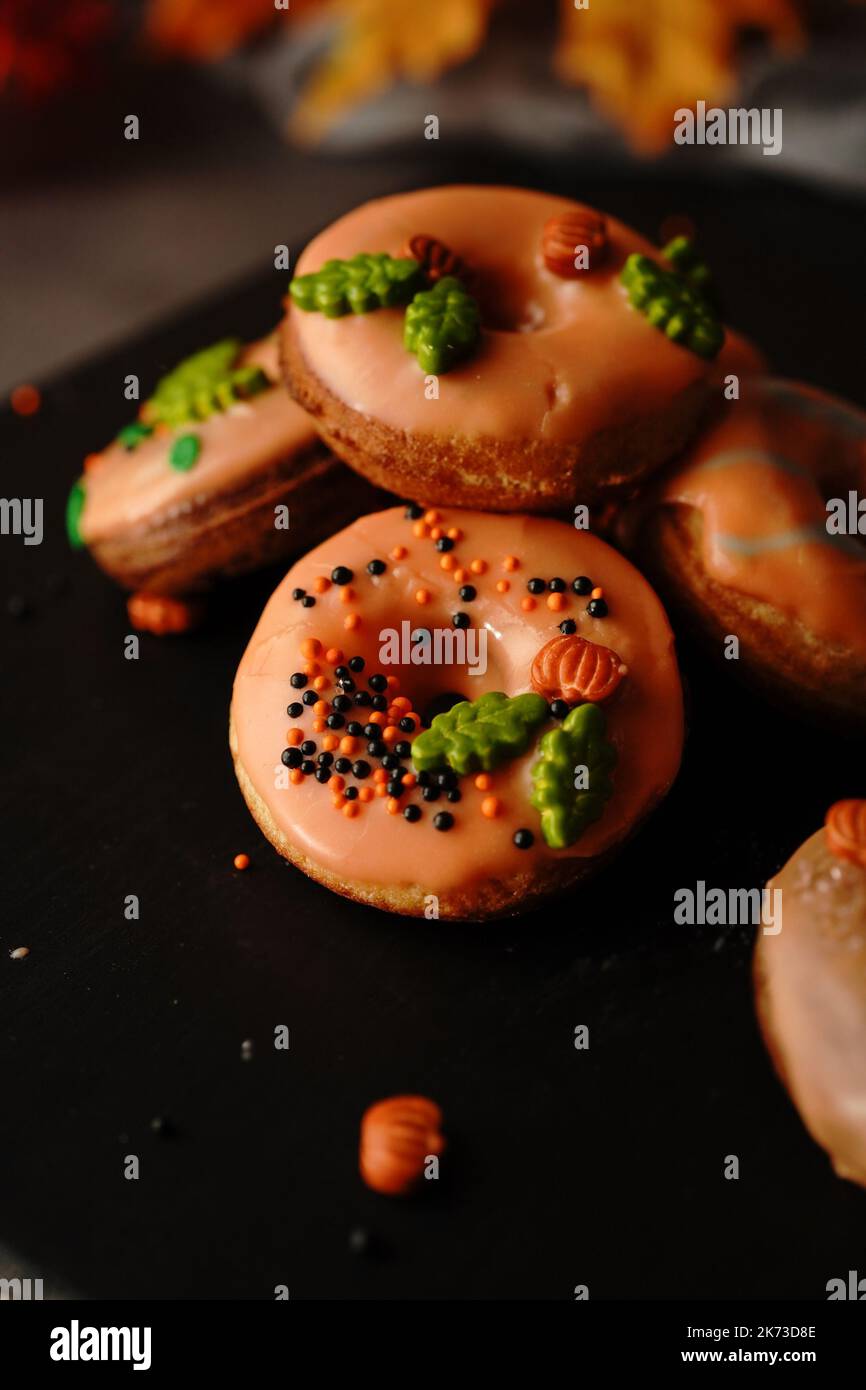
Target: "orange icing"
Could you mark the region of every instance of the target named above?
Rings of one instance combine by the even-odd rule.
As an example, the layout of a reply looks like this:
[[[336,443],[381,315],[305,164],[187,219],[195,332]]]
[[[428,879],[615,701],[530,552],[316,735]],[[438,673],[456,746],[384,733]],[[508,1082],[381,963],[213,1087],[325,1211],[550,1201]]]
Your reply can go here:
[[[767,1025],[793,1099],[810,1133],[831,1154],[837,1173],[866,1184],[866,871],[833,855],[823,828],[807,840],[767,887],[781,890],[782,930],[776,935],[760,935],[757,948],[758,971],[766,976]]]
[[[521,871],[562,856],[593,857],[616,843],[668,788],[679,766],[683,733],[681,689],[669,623],[653,590],[627,560],[596,537],[553,520],[446,510],[442,525],[458,524],[464,538],[454,548],[461,561],[483,557],[488,575],[473,573],[476,600],[460,601],[450,578],[439,569],[436,545],[428,536],[415,538],[401,507],[363,517],[294,565],[268,603],[239,666],[234,686],[233,713],[239,758],[288,841],[323,867],[361,882],[420,886],[434,894]],[[329,790],[310,777],[287,787],[275,788],[285,736],[287,703],[298,697],[288,678],[302,667],[302,642],[315,637],[332,657],[364,656],[365,674],[397,675],[401,691],[419,711],[438,693],[457,691],[472,700],[493,689],[516,695],[529,690],[532,658],[556,631],[559,618],[542,605],[529,614],[521,610],[522,582],[504,596],[496,588],[496,571],[504,555],[516,555],[526,578],[588,575],[603,585],[611,611],[606,619],[588,617],[585,600],[569,592],[566,611],[588,638],[613,646],[630,670],[608,715],[608,733],[620,752],[613,792],[602,817],[569,849],[553,852],[542,840],[538,815],[529,804],[534,746],[490,777],[460,779],[461,802],[421,802],[422,820],[413,824],[389,812],[379,797],[349,821],[335,815]],[[452,614],[467,611],[475,628],[487,631],[487,671],[475,677],[456,665],[381,665],[380,633],[407,620],[413,628],[452,628]],[[296,585],[311,593],[317,576],[330,574],[336,565],[349,566],[362,624],[356,633],[346,634],[336,584],[308,610],[290,597]],[[495,820],[485,819],[480,805],[492,785],[501,808]],[[432,829],[432,818],[441,809],[454,813],[454,828],[442,834]],[[522,852],[511,842],[515,829],[532,829],[535,845]],[[387,571],[376,578],[365,569],[370,559],[386,559]],[[387,561],[399,542],[408,553],[398,561]],[[429,599],[419,610],[416,595],[423,590]],[[370,712],[347,715],[370,723]],[[356,754],[365,757],[366,738]]]
[[[174,519],[220,492],[232,488],[283,458],[315,447],[318,438],[306,413],[288,398],[284,389],[277,385],[226,411],[166,433],[157,432],[130,451],[115,441],[99,454],[90,456],[85,482],[86,496],[79,529],[87,546],[142,524],[154,525]],[[168,455],[173,438],[189,432],[200,436],[202,448],[196,465],[186,473],[170,466]],[[275,336],[250,346],[243,358],[262,367],[272,382],[280,379]]]
[[[851,488],[866,496],[866,416],[848,404],[808,386],[772,378],[752,378],[741,384],[741,400],[723,405],[716,420],[687,454],[685,464],[666,479],[659,492],[663,501],[699,508],[703,518],[703,564],[719,582],[799,618],[816,635],[866,657],[866,545],[861,537],[832,537],[827,531],[826,498],[847,498]]]
[[[413,356],[403,347],[403,311],[397,308],[331,320],[315,312],[293,312],[290,323],[306,363],[334,395],[356,411],[403,430],[421,434],[474,436],[579,443],[600,430],[659,413],[666,403],[697,382],[711,381],[731,353],[749,361],[749,352],[735,338],[714,364],[671,342],[629,305],[618,275],[627,256],[636,250],[660,260],[658,249],[620,221],[607,217],[608,249],[601,265],[576,279],[563,279],[545,267],[541,240],[547,220],[580,207],[565,199],[515,188],[459,186],[403,194],[367,203],[331,225],[308,245],[297,264],[297,275],[318,270],[328,258],[347,258],[361,251],[400,254],[407,240],[419,231],[443,241],[471,267],[485,327],[479,350],[463,364],[439,377],[439,399],[425,398],[425,378]]]

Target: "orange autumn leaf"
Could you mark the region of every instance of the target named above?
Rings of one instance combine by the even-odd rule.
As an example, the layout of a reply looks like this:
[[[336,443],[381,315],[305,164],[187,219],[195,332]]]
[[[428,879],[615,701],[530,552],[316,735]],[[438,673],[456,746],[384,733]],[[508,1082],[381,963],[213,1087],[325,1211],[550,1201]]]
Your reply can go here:
[[[803,32],[794,0],[644,0],[605,0],[577,10],[572,0],[561,0],[561,30],[555,58],[557,71],[564,79],[587,87],[596,106],[625,131],[635,148],[655,153],[672,141],[675,111],[703,99],[710,105],[725,101],[734,90],[738,39],[745,28],[763,33],[775,47],[793,49],[803,42]]]
[[[385,89],[394,81],[431,82],[446,70],[472,57],[484,40],[489,13],[496,0],[436,0],[435,4],[420,5],[401,0],[334,0],[325,10],[340,26],[332,47],[306,88],[291,121],[291,133],[307,143],[319,139],[349,107],[370,99]]]

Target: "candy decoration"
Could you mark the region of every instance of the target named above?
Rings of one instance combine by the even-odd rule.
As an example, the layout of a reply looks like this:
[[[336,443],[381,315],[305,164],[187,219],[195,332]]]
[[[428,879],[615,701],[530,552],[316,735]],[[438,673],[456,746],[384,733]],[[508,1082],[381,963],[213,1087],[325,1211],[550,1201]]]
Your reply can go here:
[[[449,766],[461,776],[474,772],[492,770],[526,751],[533,731],[548,715],[547,703],[540,695],[531,693],[510,697],[501,692],[489,692],[473,702],[461,701],[445,712],[435,716],[429,729],[418,735],[412,745],[412,760],[417,772],[435,771]]]
[[[835,803],[829,810],[825,819],[826,832],[828,847],[835,856],[866,869],[866,799],[847,799]]]
[[[133,450],[145,439],[154,434],[154,426],[141,421],[136,421],[121,430],[117,436],[117,442],[129,451]]]
[[[200,605],[169,596],[139,591],[128,598],[127,609],[130,621],[136,630],[149,632],[156,635],[175,634],[186,632],[195,627],[200,620],[202,611]]]
[[[201,438],[194,434],[184,434],[174,440],[169,451],[169,461],[172,467],[179,471],[188,471],[195,466],[201,451]]]
[[[436,374],[445,372],[473,351],[480,337],[480,314],[478,304],[457,279],[446,275],[431,289],[417,293],[406,311],[404,331],[404,346],[415,354],[423,372]]]
[[[531,669],[531,686],[547,700],[564,700],[571,705],[584,701],[601,702],[613,694],[628,669],[612,649],[577,635],[560,634],[547,642],[535,656]]]
[[[724,341],[724,330],[705,294],[676,271],[665,270],[644,254],[634,253],[627,258],[619,277],[627,292],[629,302],[645,316],[649,322],[672,340],[704,358],[711,359],[717,355]]]
[[[704,294],[707,298],[711,298],[714,292],[713,277],[708,265],[698,255],[691,239],[685,235],[676,236],[664,246],[662,254],[678,273],[686,279],[692,287]]]
[[[83,480],[79,479],[75,483],[70,492],[67,503],[65,516],[67,535],[70,546],[75,549],[82,548],[85,543],[80,530],[80,523],[86,500],[86,488]]]
[[[141,407],[141,421],[145,427],[162,424],[172,428],[195,421],[202,420],[266,389],[271,384],[264,371],[256,365],[235,366],[242,346],[238,339],[224,339],[185,359],[157,383],[154,393]],[[123,432],[132,439],[132,431],[145,437],[140,423]],[[126,447],[135,447],[134,443],[127,443]]]
[[[466,279],[467,269],[463,261],[444,243],[433,237],[423,234],[416,234],[408,239],[402,254],[417,261],[422,268],[428,282],[433,285],[446,276]]]
[[[609,248],[605,218],[588,207],[581,207],[549,219],[542,232],[542,252],[545,265],[552,272],[562,278],[578,278],[596,268],[606,257]],[[587,266],[576,264],[578,248],[586,247],[588,252]]]
[[[445,1139],[441,1133],[442,1113],[433,1101],[419,1095],[403,1095],[389,1098],[373,1105],[364,1114],[361,1124],[359,1159],[360,1173],[367,1186],[384,1195],[407,1195],[423,1177],[427,1159],[431,1156],[440,1156],[445,1147]]]
[[[409,257],[395,258],[383,253],[359,253],[349,259],[330,259],[317,271],[294,278],[289,287],[293,303],[301,310],[320,313],[329,318],[341,317],[349,313],[362,314],[382,308],[406,305],[423,283],[422,270],[417,261]]]
[[[613,789],[611,776],[617,757],[615,747],[605,738],[606,724],[605,716],[597,704],[585,703],[574,708],[560,725],[544,734],[538,743],[539,759],[532,768],[533,790],[529,802],[540,813],[542,834],[549,848],[562,849],[574,844],[590,823],[598,820]],[[585,788],[577,772],[585,768]]]

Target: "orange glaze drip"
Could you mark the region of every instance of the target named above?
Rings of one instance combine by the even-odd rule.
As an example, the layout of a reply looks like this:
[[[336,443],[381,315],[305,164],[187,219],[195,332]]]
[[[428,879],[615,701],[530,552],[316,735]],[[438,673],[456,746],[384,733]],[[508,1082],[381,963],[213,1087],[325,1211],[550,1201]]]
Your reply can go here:
[[[695,383],[713,381],[720,370],[754,369],[758,359],[734,334],[715,363],[708,363],[664,336],[629,305],[618,275],[628,255],[636,250],[660,260],[659,250],[619,220],[607,218],[608,252],[602,264],[577,279],[563,279],[545,267],[541,241],[549,218],[577,209],[569,200],[515,188],[462,186],[419,191],[369,202],[335,222],[308,245],[297,264],[298,275],[318,270],[327,259],[375,250],[398,256],[405,241],[422,226],[473,265],[484,326],[480,349],[463,364],[440,377],[438,399],[426,398],[423,373],[403,345],[403,309],[385,310],[333,319],[311,312],[295,312],[280,331],[293,333],[307,365],[339,400],[393,428],[421,434],[580,443],[598,431],[653,416]]]
[[[703,517],[703,563],[708,573],[723,584],[799,618],[812,633],[866,658],[866,538],[856,537],[831,538],[826,529],[828,496],[847,499],[849,488],[866,497],[866,416],[846,403],[807,386],[771,378],[753,378],[741,385],[741,400],[723,405],[715,422],[686,456],[685,464],[668,477],[658,492],[662,501],[696,507]]]
[[[280,384],[248,400],[200,422],[192,422],[173,431],[155,433],[130,452],[115,441],[90,459],[94,460],[86,474],[86,496],[79,529],[86,544],[98,543],[135,526],[161,524],[182,515],[217,493],[243,483],[245,479],[289,456],[315,448],[318,438],[306,413],[289,398]],[[168,456],[173,437],[189,433],[198,434],[203,445],[196,466],[186,472],[171,468]],[[272,381],[280,382],[276,340],[274,336],[248,347],[243,359],[261,366]]]
[[[538,650],[557,630],[556,619],[543,604],[529,614],[521,611],[522,585],[516,583],[506,596],[496,591],[497,565],[476,580],[477,599],[460,604],[438,565],[438,552],[430,539],[413,545],[409,556],[374,578],[365,571],[370,558],[387,554],[413,529],[400,507],[363,517],[294,565],[268,603],[241,662],[234,685],[233,712],[238,754],[250,779],[290,843],[327,869],[364,882],[422,887],[432,893],[453,890],[565,856],[591,857],[614,845],[664,793],[677,773],[682,745],[682,697],[670,626],[654,592],[629,561],[595,537],[556,521],[472,512],[446,512],[446,524],[459,524],[477,557],[519,554],[523,573],[543,576],[588,574],[601,583],[613,602],[609,618],[593,619],[579,606],[573,611],[582,633],[596,642],[610,643],[630,669],[607,723],[619,755],[613,794],[602,817],[569,849],[554,852],[544,844],[536,811],[529,804],[535,748],[497,770],[494,779],[461,778],[462,801],[423,803],[416,790],[410,799],[423,810],[416,824],[388,813],[383,794],[348,821],[334,817],[328,792],[311,777],[288,789],[277,788],[290,674],[300,668],[301,642],[314,636],[326,647],[343,642],[346,659],[358,654],[366,659],[365,674],[395,674],[415,710],[423,710],[435,694],[458,692],[471,700],[493,689],[516,695],[530,689],[530,667]],[[459,606],[487,636],[487,671],[479,676],[452,664],[383,666],[379,658],[382,629],[400,629],[400,623],[452,630],[452,614]],[[339,564],[351,568],[363,625],[347,644],[335,587],[308,610],[290,598],[294,586],[310,591],[317,574],[329,574]],[[501,810],[494,821],[484,818],[480,805],[493,782]],[[518,828],[531,828],[536,838],[531,850],[517,850],[511,837]],[[454,815],[454,828],[441,834],[432,828],[433,815],[446,808]],[[352,741],[352,755],[365,757],[366,740]],[[430,594],[422,610],[414,596],[422,586]]]

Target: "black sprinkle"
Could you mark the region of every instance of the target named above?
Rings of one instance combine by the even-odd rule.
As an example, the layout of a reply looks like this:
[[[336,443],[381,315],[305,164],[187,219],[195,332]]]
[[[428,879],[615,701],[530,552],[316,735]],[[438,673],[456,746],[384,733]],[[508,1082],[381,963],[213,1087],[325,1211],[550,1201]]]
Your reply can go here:
[[[342,587],[350,584],[354,576],[352,570],[345,566],[338,566],[333,569],[331,576],[332,582],[336,585]]]
[[[346,733],[353,737],[362,737],[364,732],[364,727],[358,721],[352,720],[346,726]]]
[[[469,602],[474,601],[477,596],[477,589],[472,585],[462,585],[459,590],[460,601]]]
[[[305,595],[301,600],[301,605],[306,608],[310,608],[316,605],[316,598],[310,595]]]
[[[345,757],[340,757],[335,760],[334,767],[335,771],[340,774],[344,774],[351,771],[351,760]]]
[[[403,812],[404,817],[407,821],[416,822],[421,818],[422,813],[421,808],[414,804],[407,805]]]
[[[394,744],[393,749],[395,755],[401,758],[408,758],[411,753],[411,744],[404,741],[399,741]]]
[[[564,719],[569,712],[569,706],[564,700],[556,699],[550,703],[550,713],[552,717],[558,720]]]
[[[387,567],[384,561],[380,559],[373,559],[368,563],[367,568],[368,572],[374,576],[378,576],[384,573]]]
[[[565,580],[559,577],[554,577],[548,582],[548,587],[551,592],[564,592],[567,586]]]
[[[291,747],[283,750],[281,754],[281,761],[286,767],[293,768],[299,767],[302,761],[302,756],[298,747]]]
[[[296,689],[303,689],[308,683],[308,678],[303,672],[296,672],[291,675],[290,682],[291,686]]]
[[[566,619],[559,624],[559,631],[565,635],[573,635],[577,630],[577,623],[572,619]]]
[[[352,766],[352,772],[355,777],[359,779],[365,779],[370,775],[371,769],[370,765],[366,760],[358,759]]]
[[[368,691],[360,690],[354,693],[353,698],[354,705],[361,708],[371,707],[372,699]]]
[[[311,706],[317,703],[319,698],[318,693],[314,690],[306,690],[302,698],[302,702],[304,706]]]
[[[383,692],[387,687],[387,680],[386,676],[380,673],[375,673],[369,677],[368,684],[371,690],[377,693]]]
[[[317,746],[314,740],[306,740],[301,743],[300,748],[303,755],[310,758],[316,751]]]
[[[454,817],[449,811],[441,811],[434,816],[433,821],[434,828],[440,831],[446,831],[452,829],[454,822]]]
[[[405,512],[405,518],[411,520],[418,520],[424,515],[423,508],[417,504],[411,503],[407,505]]]
[[[301,600],[305,595],[306,591],[302,588],[297,587],[292,590],[292,598],[296,601]]]
[[[582,596],[590,593],[593,587],[593,583],[591,579],[586,576],[579,576],[573,580],[572,587],[575,593]]]
[[[345,695],[340,694],[334,697],[332,704],[333,709],[340,713],[345,713],[352,708],[352,701]]]
[[[546,587],[545,581],[540,578],[532,578],[527,581],[527,589],[532,594],[539,594],[545,591]]]
[[[313,775],[316,771],[316,767],[312,760],[306,759],[301,764],[301,772],[306,776]]]
[[[441,536],[435,543],[436,550],[440,552],[450,552],[454,547],[455,543],[453,539],[447,536]]]
[[[459,802],[462,798],[462,793],[460,789],[455,787],[448,790],[446,794],[446,798],[449,802],[454,803]]]
[[[609,610],[606,601],[602,598],[597,599],[592,599],[587,606],[587,613],[591,616],[597,618],[603,618],[607,616]]]
[[[326,765],[320,765],[317,769],[315,775],[317,781],[321,784],[327,784],[329,781],[332,774],[330,768]]]
[[[381,712],[386,712],[388,708],[388,699],[382,695],[374,695],[371,701],[371,708],[376,711]]]
[[[455,628],[464,629],[469,627],[471,620],[469,615],[461,610],[452,615],[452,623]]]
[[[365,666],[365,659],[360,656],[355,656],[349,659],[348,666],[351,671],[357,673],[363,670]]]
[[[521,828],[516,831],[513,836],[513,843],[518,849],[525,850],[530,848],[534,842],[534,835],[529,829]]]
[[[423,787],[422,794],[423,799],[428,802],[432,802],[439,799],[441,792],[441,787],[434,785]]]
[[[334,760],[334,754],[330,751],[326,750],[319,753],[317,759],[318,763],[324,766],[330,766]]]
[[[369,756],[375,759],[381,759],[386,752],[386,746],[383,741],[376,739],[371,739],[367,746],[367,752]]]
[[[344,797],[348,800],[353,800],[358,798],[358,788],[349,785],[343,792]]]
[[[326,717],[325,723],[327,727],[333,730],[342,728],[345,723],[345,719],[343,715],[339,713],[332,713]]]
[[[287,706],[287,714],[290,718],[295,719],[299,718],[303,713],[303,705],[299,702],[293,702]]]
[[[414,732],[415,726],[415,722],[411,718],[405,717],[400,719],[398,727],[403,732],[409,733]]]

